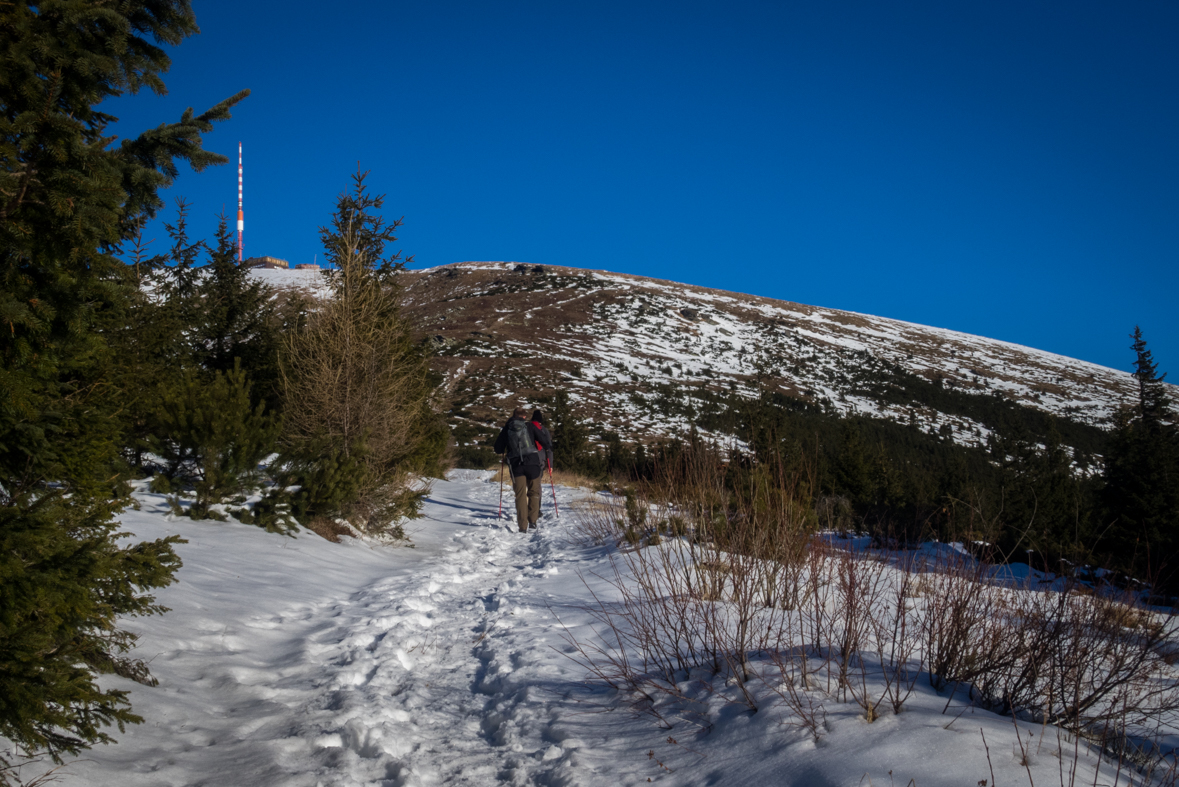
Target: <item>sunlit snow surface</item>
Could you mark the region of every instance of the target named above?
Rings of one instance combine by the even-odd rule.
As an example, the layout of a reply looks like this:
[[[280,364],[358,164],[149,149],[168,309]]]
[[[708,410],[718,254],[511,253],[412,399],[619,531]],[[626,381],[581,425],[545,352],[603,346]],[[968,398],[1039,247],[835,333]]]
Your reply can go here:
[[[168,519],[164,497],[140,492],[141,510],[125,512],[123,524],[142,539],[179,533],[190,542],[177,548],[184,561],[177,584],[158,595],[171,613],[125,623],[142,635],[139,652],[161,684],[150,689],[112,677],[105,684],[127,689],[145,722],[117,735],[119,744],[97,747],[58,772],[62,785],[488,785],[497,783],[551,785],[839,785],[976,784],[991,777],[979,730],[986,730],[996,784],[1026,785],[1025,769],[1013,758],[1014,723],[933,691],[923,679],[904,713],[866,724],[854,705],[825,700],[829,732],[817,746],[770,700],[756,715],[730,700],[722,684],[708,703],[709,731],[683,722],[668,730],[632,713],[624,699],[592,682],[572,659],[557,615],[577,638],[591,640],[591,591],[607,603],[617,597],[608,584],[607,548],[583,545],[574,535],[574,500],[589,493],[558,488],[562,517],[552,517],[548,489],[540,531],[522,536],[496,517],[498,488],[485,471],[458,471],[434,486],[422,518],[407,525],[416,548],[329,543],[305,532],[293,540],[241,524]],[[1056,731],[1020,722],[1019,729],[1040,744],[1031,769],[1037,784],[1057,784]],[[1079,784],[1092,784],[1091,762],[1083,757]]]
[[[250,272],[251,277],[268,285],[280,289],[295,289],[313,297],[324,297],[329,294],[330,290],[322,269],[277,269],[253,268]]]

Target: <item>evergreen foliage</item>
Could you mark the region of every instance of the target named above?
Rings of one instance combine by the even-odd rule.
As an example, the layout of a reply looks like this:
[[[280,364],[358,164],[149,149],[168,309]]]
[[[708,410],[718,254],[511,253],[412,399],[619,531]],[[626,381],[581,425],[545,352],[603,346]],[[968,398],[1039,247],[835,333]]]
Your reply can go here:
[[[46,752],[56,759],[65,753],[75,753],[95,743],[113,740],[102,728],[142,721],[131,711],[125,690],[100,688],[94,678],[99,674],[116,674],[154,686],[145,662],[126,656],[137,637],[118,628],[118,617],[153,614],[165,611],[141,590],[167,586],[180,563],[172,548],[177,536],[119,548],[110,515],[123,501],[79,503],[59,495],[45,495],[20,505],[0,505],[0,734],[29,752]]]
[[[498,429],[484,428],[465,421],[460,421],[450,431],[456,445],[453,451],[454,467],[468,469],[485,469],[499,464],[500,460],[492,449],[495,439],[498,435]]]
[[[192,321],[191,339],[194,361],[206,371],[228,373],[239,367],[247,374],[256,394],[273,409],[278,405],[278,354],[279,336],[276,324],[278,318],[271,299],[272,289],[251,276],[247,267],[237,265],[236,247],[225,216],[220,215],[215,235],[215,242],[209,253],[209,264],[203,268],[204,275],[195,286],[195,298],[190,300],[199,310],[199,316]]]
[[[552,397],[541,397],[538,401],[546,406],[553,445],[553,467],[572,472],[594,471],[586,465],[590,463],[588,446],[589,442],[589,429],[573,412],[567,391],[557,391]]]
[[[1120,567],[1130,572],[1162,581],[1172,592],[1179,590],[1179,569],[1175,557],[1179,544],[1179,434],[1164,383],[1165,375],[1160,375],[1140,329],[1136,326],[1131,347],[1136,354],[1134,375],[1138,383],[1137,402],[1118,413],[1105,467],[1105,486],[1101,497],[1111,526],[1107,539]]]
[[[867,396],[881,402],[913,407],[926,407],[948,415],[960,416],[979,423],[996,433],[1003,435],[1023,434],[1043,439],[1052,430],[1056,430],[1064,442],[1086,454],[1100,454],[1108,437],[1101,428],[1076,421],[1056,418],[1047,412],[1009,400],[997,393],[984,394],[970,392],[945,385],[940,378],[931,380],[880,359],[873,359],[873,363],[862,366],[851,392]]]
[[[112,519],[127,501],[120,473],[124,397],[135,376],[120,371],[108,342],[135,305],[134,270],[115,257],[162,204],[156,192],[174,181],[181,161],[198,171],[225,158],[202,149],[201,137],[247,93],[243,92],[198,115],[187,109],[178,122],[162,124],[113,148],[105,130],[115,118],[97,109],[102,102],[145,87],[163,94],[162,72],[170,65],[161,45],[175,45],[198,30],[187,0],[133,0],[112,5],[78,0],[38,3],[15,0],[0,15],[0,320],[6,327],[0,334],[0,734],[30,752],[61,756],[110,739],[103,728],[140,720],[129,709],[125,692],[99,688],[97,674],[114,672],[150,683],[145,665],[125,656],[135,637],[117,627],[117,616],[161,612],[145,591],[167,585],[179,564],[170,539],[119,547]]]
[[[175,181],[180,161],[198,170],[226,159],[203,149],[201,139],[246,93],[112,147],[100,102],[147,87],[160,94],[169,60],[162,49],[198,31],[188,0],[131,0],[110,6],[89,0],[15,1],[0,14],[0,391],[0,735],[29,751],[59,757],[111,739],[106,728],[138,722],[124,691],[98,687],[97,675],[114,674],[152,684],[146,664],[127,655],[136,638],[119,627],[119,617],[163,612],[148,591],[168,585],[179,565],[172,538],[120,547],[114,517],[126,503],[128,471],[147,472],[150,455],[163,464],[157,488],[192,486],[194,518],[260,482],[259,462],[279,447],[278,483],[253,510],[235,509],[240,518],[283,532],[295,517],[345,518],[369,533],[396,532],[395,520],[418,511],[423,493],[409,485],[409,474],[441,475],[449,434],[431,399],[439,383],[401,310],[398,274],[409,260],[385,252],[401,222],[382,220],[383,197],[369,194],[360,171],[320,234],[327,250],[331,298],[281,315],[269,290],[236,264],[232,233],[221,215],[212,244],[190,237],[187,204],[179,200],[166,253],[151,254],[141,228],[163,206],[157,191]],[[940,437],[892,421],[846,417],[765,386],[755,399],[701,388],[688,396],[668,385],[657,394],[659,407],[694,424],[686,437],[649,446],[579,419],[565,390],[546,399],[557,467],[594,476],[690,481],[703,465],[723,468],[723,483],[751,505],[806,507],[809,523],[866,530],[900,544],[931,536],[984,541],[1003,555],[1028,555],[1051,570],[1071,561],[1115,559],[1119,568],[1179,590],[1179,433],[1166,387],[1140,330],[1135,328],[1137,400],[1118,415],[1112,434],[988,395],[961,392],[886,364],[864,364],[856,391],[885,402],[967,417],[996,434],[986,450],[955,445],[949,422]],[[750,453],[708,447],[696,429],[739,436]],[[647,516],[631,492],[626,511],[637,541]],[[462,460],[486,465],[487,448],[464,446]],[[1086,472],[1096,454],[1104,454],[1104,475]]]
[[[279,422],[273,414],[266,412],[265,402],[252,403],[249,381],[236,358],[234,367],[226,373],[214,372],[211,380],[193,370],[183,372],[178,387],[167,392],[159,405],[157,425],[158,432],[152,441],[153,452],[165,462],[165,476],[171,481],[178,478],[192,483],[196,493],[196,513],[208,512],[208,506],[243,491],[258,481],[260,462],[273,451],[280,428]]]
[[[166,254],[150,257],[133,248],[132,260],[140,262],[134,279],[142,284],[130,293],[126,307],[109,315],[108,341],[120,361],[112,370],[125,397],[122,413],[126,438],[125,457],[139,472],[150,472],[144,461],[145,451],[160,449],[167,458],[163,470],[170,479],[180,476],[193,479],[183,466],[190,458],[177,459],[173,447],[194,437],[177,437],[176,403],[201,394],[202,383],[211,386],[205,395],[218,391],[217,373],[240,375],[255,404],[264,403],[271,415],[278,415],[282,405],[277,383],[277,352],[281,323],[268,286],[250,277],[247,269],[237,265],[235,247],[224,216],[219,217],[213,245],[189,237],[187,204],[178,199],[176,220],[165,227],[173,243]],[[240,427],[250,432],[256,425],[245,422]],[[197,266],[206,253],[209,264]]]
[[[447,443],[429,405],[433,386],[426,349],[412,341],[411,326],[400,314],[397,274],[407,262],[399,253],[386,255],[385,246],[393,242],[401,220],[388,224],[375,212],[383,206],[383,197],[368,194],[364,172],[353,176],[353,189],[340,196],[330,225],[319,230],[331,269],[325,272],[333,294],[312,313],[301,330],[290,333],[282,350],[281,376],[285,405],[283,463],[304,488],[309,514],[317,516],[343,516],[370,533],[382,532],[400,517],[417,512],[423,493],[409,488],[407,474],[412,470],[437,467]]]
[[[154,436],[160,435],[159,404],[174,393],[182,371],[193,366],[188,344],[191,322],[200,312],[193,306],[196,275],[194,265],[204,247],[201,241],[189,242],[187,228],[188,205],[179,198],[175,223],[165,225],[174,243],[168,252],[158,255],[148,254],[139,229],[132,241],[129,268],[134,283],[122,308],[105,311],[103,332],[116,363],[110,365],[109,378],[123,400],[119,413],[123,434],[123,458],[136,473],[147,473],[146,458]],[[188,295],[180,297],[181,281]]]
[[[1093,559],[1091,549],[1095,535],[1094,507],[1098,478],[1076,472],[1071,452],[1063,444],[1058,432],[1052,428],[1042,445],[1026,438],[1012,437],[997,440],[992,452],[1003,471],[1001,478],[1005,521],[1009,524],[998,543],[1004,555],[1022,551],[1033,551],[1040,554],[1041,567],[1054,571],[1061,570],[1060,559],[1081,563]]]
[[[367,448],[363,443],[351,446],[348,451],[325,438],[319,445],[310,440],[299,443],[297,452],[288,448],[283,458],[286,470],[299,487],[294,499],[293,511],[298,518],[322,516],[342,515],[353,501],[360,499],[369,483],[364,459]]]
[[[598,476],[621,476],[629,480],[668,478],[685,456],[702,455],[696,429],[735,436],[749,446],[749,454],[730,452],[725,481],[733,491],[750,486],[754,477],[799,479],[792,492],[825,526],[869,532],[889,544],[912,544],[927,537],[962,541],[998,560],[1026,561],[1043,570],[1070,572],[1077,563],[1118,568],[1174,594],[1179,587],[1179,446],[1179,434],[1168,391],[1139,330],[1133,334],[1138,388],[1134,403],[1117,416],[1112,432],[1056,417],[991,396],[954,391],[897,370],[864,374],[900,403],[924,402],[985,421],[993,430],[986,447],[967,447],[911,424],[861,416],[842,417],[829,407],[787,396],[766,380],[755,398],[703,388],[688,392],[667,385],[658,396],[662,414],[687,419],[695,428],[683,438],[644,447],[635,436],[599,429],[597,450],[589,442],[591,427],[571,416],[567,395],[546,396],[554,427],[554,449],[564,468]],[[1093,471],[1104,462],[1104,475]]]
[[[434,411],[430,398],[423,398],[420,404],[417,422],[419,432],[412,448],[401,460],[401,466],[405,471],[426,477],[443,478],[448,467],[447,462],[451,433],[444,415]],[[427,386],[431,394],[438,386],[432,382]]]
[[[1164,384],[1166,374],[1159,375],[1151,353],[1144,338],[1140,327],[1136,326],[1134,332],[1131,336],[1134,340],[1131,347],[1136,353],[1134,376],[1138,384],[1138,405],[1137,416],[1148,430],[1158,432],[1173,425],[1173,415],[1170,410],[1171,403]]]

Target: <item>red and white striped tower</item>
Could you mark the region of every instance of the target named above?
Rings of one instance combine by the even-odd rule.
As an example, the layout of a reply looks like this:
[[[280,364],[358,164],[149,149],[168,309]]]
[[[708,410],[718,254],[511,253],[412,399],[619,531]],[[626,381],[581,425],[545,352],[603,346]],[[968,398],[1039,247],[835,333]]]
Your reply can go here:
[[[239,265],[243,260],[243,253],[244,249],[243,240],[244,216],[242,204],[242,175],[243,171],[242,164],[242,145],[239,140],[238,194],[237,228],[238,236],[238,253]]]

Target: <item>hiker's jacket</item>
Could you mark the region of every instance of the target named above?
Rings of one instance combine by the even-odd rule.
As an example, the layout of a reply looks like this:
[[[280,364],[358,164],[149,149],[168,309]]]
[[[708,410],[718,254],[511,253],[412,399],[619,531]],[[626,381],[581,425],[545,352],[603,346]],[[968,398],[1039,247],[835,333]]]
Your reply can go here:
[[[499,454],[505,453],[513,475],[523,474],[529,481],[540,476],[544,462],[541,451],[551,450],[551,441],[546,430],[539,429],[533,423],[513,416],[501,431],[494,445],[494,451]]]

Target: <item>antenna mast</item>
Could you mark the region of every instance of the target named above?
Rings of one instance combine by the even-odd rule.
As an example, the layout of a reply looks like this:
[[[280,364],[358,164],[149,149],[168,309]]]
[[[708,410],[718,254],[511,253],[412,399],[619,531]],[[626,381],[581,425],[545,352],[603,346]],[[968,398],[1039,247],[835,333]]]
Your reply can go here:
[[[238,192],[237,233],[238,231],[238,260],[240,265],[243,260],[243,252],[244,248],[243,241],[244,216],[242,204],[242,182],[243,178],[242,157],[242,145],[239,140]]]

